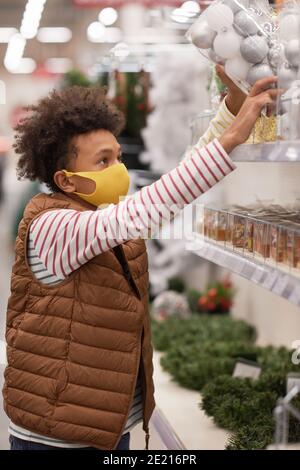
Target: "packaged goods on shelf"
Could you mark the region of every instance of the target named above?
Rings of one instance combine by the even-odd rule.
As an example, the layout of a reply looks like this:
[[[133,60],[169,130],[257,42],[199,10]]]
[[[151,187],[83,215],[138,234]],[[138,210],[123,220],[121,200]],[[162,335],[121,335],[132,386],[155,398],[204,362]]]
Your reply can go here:
[[[197,225],[198,231],[204,238],[229,250],[236,252],[244,257],[252,258],[256,261],[276,266],[281,269],[287,271],[300,275],[300,213],[297,209],[287,208],[274,204],[267,207],[252,206],[246,207],[236,206],[223,209],[205,207],[203,217],[203,222]]]
[[[276,38],[276,28],[271,9],[267,7],[267,2],[262,3],[258,0],[222,0],[214,2],[207,7],[187,32],[187,39],[194,44],[201,53],[212,62],[224,65],[226,73],[235,81],[240,88],[247,92],[257,80],[272,75],[277,68],[278,42]]]

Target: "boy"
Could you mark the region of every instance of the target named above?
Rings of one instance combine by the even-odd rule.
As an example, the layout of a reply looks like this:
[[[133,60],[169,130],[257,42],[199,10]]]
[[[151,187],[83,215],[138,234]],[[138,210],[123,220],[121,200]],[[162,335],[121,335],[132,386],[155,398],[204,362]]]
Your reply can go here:
[[[123,126],[123,117],[100,90],[75,87],[62,91],[55,91],[31,108],[32,114],[17,127],[15,150],[20,156],[18,164],[19,176],[43,182],[52,190],[51,194],[38,194],[27,204],[16,241],[16,259],[12,270],[11,293],[8,303],[6,340],[8,364],[5,372],[4,401],[5,410],[11,421],[9,430],[11,449],[129,449],[129,434],[134,425],[142,421],[148,447],[149,434],[148,424],[155,405],[152,377],[152,352],[148,309],[148,285],[147,258],[144,241],[163,221],[175,216],[185,205],[193,201],[236,168],[228,155],[238,145],[246,141],[263,106],[272,106],[278,92],[274,89],[264,90],[275,81],[274,77],[259,81],[246,99],[219,69],[229,87],[229,93],[208,131],[182,163],[155,183],[125,199],[129,184],[128,174],[121,160],[121,149],[116,138]]]

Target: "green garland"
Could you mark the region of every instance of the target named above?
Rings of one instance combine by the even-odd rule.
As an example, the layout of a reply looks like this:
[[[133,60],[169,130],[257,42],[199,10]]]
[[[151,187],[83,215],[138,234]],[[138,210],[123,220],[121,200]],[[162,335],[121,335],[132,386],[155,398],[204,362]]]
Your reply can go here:
[[[255,360],[257,353],[256,347],[252,344],[239,341],[227,342],[220,342],[204,341],[204,342],[184,345],[180,342],[173,344],[162,358],[161,363],[164,369],[170,373],[180,384],[188,388],[193,389],[200,390],[210,381],[221,374],[232,374],[237,357],[241,357],[251,360]]]
[[[254,342],[256,336],[255,329],[245,322],[238,320],[234,320],[228,316],[203,314],[199,315],[196,314],[187,319],[181,319],[174,317],[169,318],[166,322],[160,323],[153,321],[152,325],[153,337],[153,342],[156,349],[160,351],[167,351],[176,341],[183,345],[188,344],[200,344],[208,340],[215,344],[218,341],[233,341]]]
[[[262,373],[261,377],[256,381],[252,381],[248,379],[236,378],[224,375],[219,377],[205,386],[202,391],[202,401],[200,407],[205,411],[207,415],[211,416],[216,424],[233,432],[228,442],[227,449],[233,450],[256,449],[263,449],[274,441],[275,423],[273,416],[273,412],[279,397],[285,395],[286,379],[284,375],[268,371]],[[300,423],[290,417],[289,437],[291,442],[300,441]],[[298,397],[294,403],[296,407],[300,408],[300,400]]]
[[[282,347],[260,347],[255,345],[255,329],[243,321],[235,320],[230,317],[203,315],[194,315],[184,320],[172,317],[163,323],[153,322],[152,326],[154,346],[165,353],[161,360],[162,367],[170,373],[177,382],[185,387],[201,391],[202,399],[200,406],[214,421],[219,426],[227,429],[232,432],[226,448],[231,450],[262,449],[274,441],[275,422],[273,416],[273,412],[279,397],[284,396],[286,392],[286,377],[288,372],[294,371],[299,372],[300,366],[291,364],[292,351]],[[231,377],[237,357],[256,361],[262,367],[262,372],[258,380],[254,381],[250,379]],[[300,441],[300,423],[291,417],[290,422],[290,441]],[[300,409],[300,398],[296,398],[295,405]]]

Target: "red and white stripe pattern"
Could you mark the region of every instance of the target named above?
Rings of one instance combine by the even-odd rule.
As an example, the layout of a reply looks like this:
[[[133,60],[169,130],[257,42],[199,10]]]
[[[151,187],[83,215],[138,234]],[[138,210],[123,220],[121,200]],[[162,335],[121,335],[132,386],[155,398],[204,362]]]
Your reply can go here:
[[[69,210],[50,211],[35,219],[30,228],[27,250],[28,262],[35,276],[44,284],[55,284],[93,257],[130,238],[141,236],[147,236],[157,229],[164,220],[168,220],[184,206],[197,198],[220,180],[234,168],[233,163],[216,140],[235,118],[228,110],[224,100],[206,133],[201,138],[198,143],[177,168],[163,177],[159,182],[143,189],[123,202],[103,210],[80,212]],[[9,433],[21,439],[64,448],[77,448],[83,445],[56,440],[35,434],[10,422]],[[138,422],[142,421],[142,405],[139,380],[138,380],[134,399],[124,433],[130,431]]]
[[[192,149],[189,155],[180,165],[170,172],[164,175],[156,182],[118,203],[99,210],[78,212],[74,210],[63,209],[46,212],[33,221],[30,231],[30,239],[37,255],[49,274],[61,279],[66,278],[69,274],[94,257],[130,239],[141,237],[147,238],[156,232],[161,225],[176,215],[185,205],[190,203],[212,187],[221,180],[229,173],[234,170],[235,166],[218,141],[214,139],[211,143],[202,148],[197,145]]]

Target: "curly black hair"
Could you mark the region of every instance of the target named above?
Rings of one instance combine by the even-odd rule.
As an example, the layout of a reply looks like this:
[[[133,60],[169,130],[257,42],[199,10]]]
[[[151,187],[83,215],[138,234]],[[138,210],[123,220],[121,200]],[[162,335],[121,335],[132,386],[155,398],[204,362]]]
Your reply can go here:
[[[25,178],[33,181],[37,179],[46,184],[48,188],[54,192],[61,192],[60,188],[55,184],[53,177],[56,171],[66,167],[70,157],[76,153],[76,148],[73,144],[72,140],[75,136],[102,129],[110,131],[113,135],[118,136],[125,124],[123,114],[106,98],[106,89],[99,87],[90,88],[74,86],[63,90],[52,90],[48,96],[40,99],[36,105],[29,106],[25,109],[30,113],[16,127],[14,150],[20,155],[17,165],[17,175],[19,180]]]

